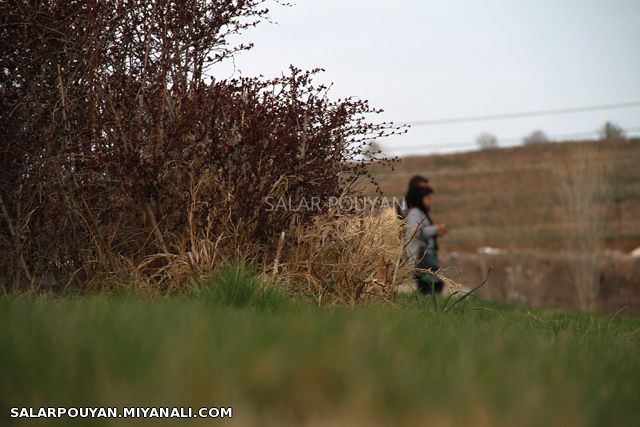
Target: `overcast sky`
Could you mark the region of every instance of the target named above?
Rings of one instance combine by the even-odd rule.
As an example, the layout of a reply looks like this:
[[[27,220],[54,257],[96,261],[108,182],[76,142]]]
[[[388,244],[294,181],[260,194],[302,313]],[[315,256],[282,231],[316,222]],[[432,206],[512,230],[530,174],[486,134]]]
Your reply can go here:
[[[330,95],[337,98],[353,95],[369,100],[373,106],[385,109],[379,120],[403,122],[578,107],[640,101],[640,0],[466,0],[429,1],[425,0],[297,0],[293,8],[270,4],[271,17],[277,24],[263,23],[240,38],[255,43],[255,48],[238,56],[235,61],[236,75],[273,77],[281,74],[291,64],[304,69],[319,67],[326,69],[322,80],[334,84]],[[474,139],[482,132],[494,133],[507,146],[538,128],[551,136],[594,131],[609,119],[626,128],[640,128],[640,106],[621,109],[540,117],[429,126],[415,126],[405,135],[381,141],[384,150],[392,154],[431,153],[475,148]],[[233,68],[216,70],[217,77],[230,77]]]

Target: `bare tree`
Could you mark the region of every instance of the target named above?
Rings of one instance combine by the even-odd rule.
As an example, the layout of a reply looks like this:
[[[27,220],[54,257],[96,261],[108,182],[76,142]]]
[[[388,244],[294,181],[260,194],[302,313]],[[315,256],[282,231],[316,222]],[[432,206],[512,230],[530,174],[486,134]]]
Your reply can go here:
[[[606,122],[599,131],[600,136],[602,140],[607,141],[620,140],[625,139],[625,133],[623,128],[616,124],[612,122]]]
[[[482,133],[476,138],[476,142],[480,149],[492,149],[498,147],[498,142],[497,137],[492,134],[488,133]]]
[[[524,138],[524,144],[527,145],[532,145],[544,143],[548,142],[549,140],[547,136],[543,131],[539,130],[534,130],[531,134]]]
[[[558,180],[558,194],[561,208],[569,230],[567,241],[567,249],[571,252],[570,267],[577,294],[579,306],[584,309],[594,309],[599,289],[599,265],[598,250],[604,236],[604,227],[605,223],[603,201],[607,193],[608,185],[609,167],[606,161],[602,159],[599,151],[584,144],[579,144],[571,154],[564,159],[556,170],[556,176]]]

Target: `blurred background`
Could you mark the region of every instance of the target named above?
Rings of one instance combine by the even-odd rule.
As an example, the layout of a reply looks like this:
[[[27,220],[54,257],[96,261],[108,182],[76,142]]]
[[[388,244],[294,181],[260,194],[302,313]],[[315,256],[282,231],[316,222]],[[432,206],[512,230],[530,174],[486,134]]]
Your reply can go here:
[[[451,232],[441,244],[443,263],[459,269],[463,282],[478,282],[490,266],[495,266],[491,297],[533,304],[591,307],[596,304],[613,310],[631,302],[634,312],[640,308],[640,267],[631,254],[640,244],[640,140],[640,2],[631,0],[525,1],[490,0],[484,1],[308,1],[300,0],[292,7],[272,7],[273,23],[263,23],[239,39],[256,43],[254,49],[236,57],[235,62],[215,70],[216,78],[279,74],[291,64],[304,68],[323,67],[323,83],[332,83],[332,97],[360,96],[385,112],[371,120],[411,125],[406,134],[375,141],[373,148],[385,154],[404,158],[394,169],[372,168],[384,195],[402,197],[411,175],[427,175],[436,191],[433,213],[436,222],[447,222]]]
[[[401,0],[392,2],[363,0],[299,0],[291,7],[271,6],[272,23],[263,23],[239,37],[241,41],[254,43],[254,48],[214,71],[216,78],[259,75],[277,76],[291,64],[304,69],[318,67],[327,69],[322,78],[334,85],[331,92],[334,97],[358,96],[369,100],[372,105],[385,110],[376,120],[412,124],[408,134],[379,142],[383,152],[394,155],[427,154],[477,149],[480,135],[491,134],[500,146],[519,145],[537,129],[553,140],[588,139],[598,137],[597,131],[608,121],[616,124],[630,136],[640,135],[640,33],[640,3],[633,0],[589,0],[557,2],[549,0],[533,2],[498,0],[471,2],[456,0],[445,2]]]

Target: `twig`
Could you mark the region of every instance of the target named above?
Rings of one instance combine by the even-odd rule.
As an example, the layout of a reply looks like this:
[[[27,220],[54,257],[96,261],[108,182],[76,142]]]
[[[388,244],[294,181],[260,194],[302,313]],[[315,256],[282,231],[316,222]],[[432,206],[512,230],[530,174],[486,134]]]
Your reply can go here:
[[[14,228],[10,217],[6,208],[1,194],[0,196],[0,207],[8,225],[9,231],[14,240],[15,249],[18,256],[21,267],[27,278],[29,282],[33,282],[33,277],[30,272],[27,266],[22,253],[20,241],[16,233]]]
[[[156,220],[155,215],[151,206],[148,200],[145,199],[144,206],[148,215],[152,225],[154,234],[158,240],[158,244],[165,254],[167,261],[170,259],[169,255],[170,253],[161,232],[160,232],[158,224]]]
[[[281,235],[278,244],[275,257],[274,262],[272,277],[272,285],[275,285],[278,271],[279,264],[279,260],[284,243],[285,236],[285,232],[283,231],[282,230]]]

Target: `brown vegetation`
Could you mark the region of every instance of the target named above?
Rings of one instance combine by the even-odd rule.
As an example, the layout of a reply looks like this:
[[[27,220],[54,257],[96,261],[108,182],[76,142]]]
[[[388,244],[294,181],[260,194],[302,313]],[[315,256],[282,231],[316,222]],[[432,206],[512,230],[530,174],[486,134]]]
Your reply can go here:
[[[351,192],[355,177],[368,176],[367,165],[385,160],[361,157],[371,140],[397,131],[392,125],[369,125],[363,114],[374,112],[365,101],[353,99],[330,101],[326,87],[313,85],[312,78],[319,70],[305,72],[292,67],[289,75],[274,79],[250,78],[209,82],[206,73],[211,66],[251,46],[231,46],[227,37],[253,25],[267,14],[259,0],[234,2],[218,1],[83,2],[68,0],[39,3],[4,2],[0,11],[0,91],[0,203],[0,280],[4,285],[78,289],[107,280],[154,282],[174,287],[180,270],[190,269],[195,276],[217,265],[220,255],[229,258],[241,253],[256,263],[272,264],[281,232],[310,224],[319,211],[267,211],[266,198],[284,196],[295,203],[305,196],[326,199]]]
[[[374,299],[390,300],[396,291],[397,283],[408,278],[412,269],[403,262],[404,246],[401,223],[393,211],[386,211],[379,215],[364,214],[348,215],[337,214],[317,217],[311,226],[294,228],[289,242],[284,243],[280,264],[274,263],[274,267],[269,271],[281,286],[293,293],[297,293],[314,300],[319,304],[344,303],[351,305]],[[287,237],[283,233],[283,240]]]

